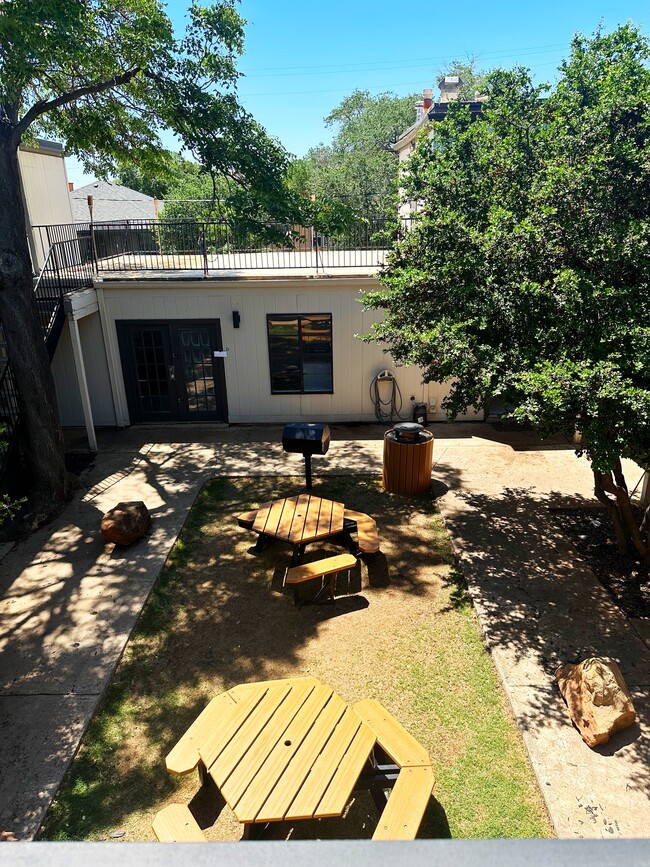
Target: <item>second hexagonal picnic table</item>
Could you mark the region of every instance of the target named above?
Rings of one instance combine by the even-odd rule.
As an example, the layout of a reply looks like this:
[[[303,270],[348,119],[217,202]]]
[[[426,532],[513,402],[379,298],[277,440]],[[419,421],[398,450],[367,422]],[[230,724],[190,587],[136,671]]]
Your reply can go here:
[[[198,767],[203,782],[209,775],[244,828],[246,837],[270,822],[342,816],[354,790],[369,790],[380,814],[373,839],[412,839],[416,834],[433,789],[434,777],[429,754],[376,700],[363,700],[350,707],[332,688],[312,676],[240,685],[214,698],[166,757],[167,770],[175,774],[186,774]],[[199,841],[205,838],[186,806],[172,803],[154,818],[154,829],[159,841]]]

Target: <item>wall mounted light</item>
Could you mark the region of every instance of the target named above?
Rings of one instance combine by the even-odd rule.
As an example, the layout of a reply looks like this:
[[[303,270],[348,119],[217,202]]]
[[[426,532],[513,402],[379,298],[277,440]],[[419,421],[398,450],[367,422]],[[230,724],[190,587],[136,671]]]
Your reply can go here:
[[[237,330],[240,326],[241,319],[239,311],[235,310],[232,313],[233,328]]]

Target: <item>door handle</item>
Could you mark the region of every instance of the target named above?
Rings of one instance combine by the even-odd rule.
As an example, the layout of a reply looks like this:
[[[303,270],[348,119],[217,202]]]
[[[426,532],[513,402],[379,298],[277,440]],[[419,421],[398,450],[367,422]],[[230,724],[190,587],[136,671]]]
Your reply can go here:
[[[170,381],[175,381],[176,376],[175,375],[175,365],[171,364],[168,369],[169,371],[169,377]]]

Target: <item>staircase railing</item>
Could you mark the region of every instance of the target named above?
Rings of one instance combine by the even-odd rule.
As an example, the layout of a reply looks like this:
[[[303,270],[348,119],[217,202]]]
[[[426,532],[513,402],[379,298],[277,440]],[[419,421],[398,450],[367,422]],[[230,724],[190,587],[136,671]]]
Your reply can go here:
[[[90,238],[76,238],[53,243],[49,250],[43,267],[34,287],[34,296],[49,357],[53,358],[64,323],[63,299],[66,294],[93,286],[94,265]],[[10,457],[16,446],[20,422],[20,413],[17,388],[0,321],[0,347],[5,348],[0,353],[0,426],[5,429],[0,439],[0,481],[5,482]]]
[[[93,286],[94,267],[90,237],[55,242],[50,248],[34,289],[34,294],[49,355],[53,357],[63,325],[64,318],[63,305],[64,294]]]

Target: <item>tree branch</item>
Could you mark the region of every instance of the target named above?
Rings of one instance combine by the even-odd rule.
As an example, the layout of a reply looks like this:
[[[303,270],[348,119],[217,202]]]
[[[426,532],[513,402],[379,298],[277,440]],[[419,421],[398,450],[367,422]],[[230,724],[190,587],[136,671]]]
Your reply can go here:
[[[86,96],[100,93],[130,82],[142,69],[137,67],[116,76],[109,80],[90,85],[85,85],[77,88],[48,101],[40,101],[34,104],[17,124],[16,133],[21,136],[37,117],[47,112],[71,103]]]

